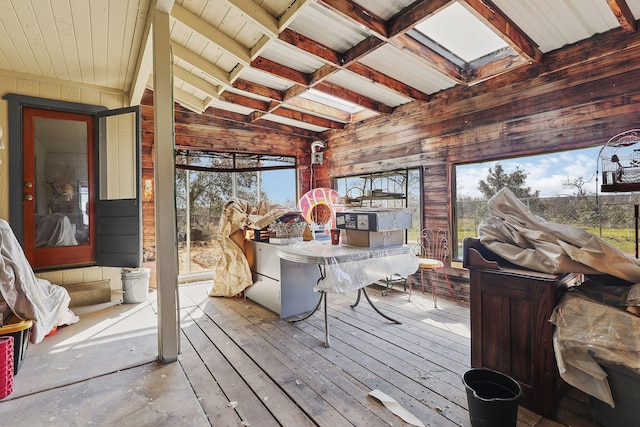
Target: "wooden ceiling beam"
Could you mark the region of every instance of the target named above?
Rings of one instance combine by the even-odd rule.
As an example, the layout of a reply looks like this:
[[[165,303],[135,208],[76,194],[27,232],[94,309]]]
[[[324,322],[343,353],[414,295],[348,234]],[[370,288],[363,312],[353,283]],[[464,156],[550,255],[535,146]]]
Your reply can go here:
[[[181,67],[174,65],[173,70],[174,77],[188,84],[198,90],[202,92],[211,98],[218,98],[218,93],[220,92],[220,88],[186,70]]]
[[[317,2],[335,11],[349,19],[369,29],[378,36],[383,39],[387,39],[387,31],[385,21],[370,11],[356,3],[350,0],[320,0]]]
[[[348,66],[368,54],[385,44],[385,42],[379,38],[374,36],[370,36],[365,39],[346,51],[341,58],[341,66]]]
[[[306,74],[302,72],[286,66],[277,63],[263,57],[258,57],[251,62],[251,66],[256,69],[260,70],[300,85],[307,86],[308,84],[308,79]]]
[[[221,100],[230,103],[239,105],[245,107],[264,112],[270,111],[270,102],[257,99],[234,93],[232,92],[226,91],[218,98]]]
[[[310,74],[309,81],[309,86],[312,87],[319,83],[323,81],[340,70],[340,68],[333,66],[329,64],[325,64],[325,65],[321,67],[312,73]]]
[[[239,62],[244,65],[249,65],[251,62],[250,50],[235,40],[178,4],[175,4],[172,9],[171,16],[201,35],[212,43],[219,47],[232,56]]]
[[[175,57],[177,57],[188,63],[224,86],[229,86],[231,83],[229,73],[218,67],[194,52],[176,42],[171,41],[171,47]]]
[[[280,30],[280,26],[279,21],[257,3],[252,0],[225,0],[230,4],[240,11],[247,19],[259,28],[265,34],[271,38],[276,38]]]
[[[342,87],[324,81],[313,88],[328,94],[348,101],[359,106],[384,114],[388,114],[392,112],[393,108],[381,102],[375,100]]]
[[[320,117],[310,114],[286,108],[279,108],[271,113],[272,114],[298,121],[299,121],[315,125],[320,127],[324,127],[332,129],[340,129],[344,128],[344,124],[331,120]]]
[[[387,24],[389,38],[392,38],[406,32],[452,3],[452,0],[433,0],[431,1],[417,1],[390,19]]]
[[[336,51],[301,34],[289,29],[285,29],[280,34],[278,38],[282,41],[308,53],[309,53],[330,64],[337,66],[341,66],[341,55]]]
[[[314,101],[298,96],[288,99],[287,104],[288,105],[294,106],[304,110],[310,111],[323,116],[327,116],[342,122],[351,122],[352,116],[348,112]]]
[[[530,62],[539,62],[543,54],[533,40],[526,34],[514,23],[496,6],[489,0],[461,0],[460,4],[490,28],[512,48]]]
[[[378,71],[359,63],[355,63],[345,68],[376,83],[383,85],[400,94],[416,100],[425,101],[429,101],[429,95],[414,88],[406,84],[392,78]]]
[[[625,31],[633,33],[637,31],[637,23],[633,14],[630,9],[626,0],[607,0],[608,5],[616,17],[621,26]]]
[[[393,43],[398,47],[413,54],[418,60],[442,74],[446,75],[459,83],[467,83],[467,78],[464,69],[454,63],[419,41],[406,34],[401,34],[393,39]]]
[[[283,92],[272,88],[242,79],[238,79],[233,83],[233,87],[239,90],[247,92],[274,100],[279,101],[284,101],[284,96]]]

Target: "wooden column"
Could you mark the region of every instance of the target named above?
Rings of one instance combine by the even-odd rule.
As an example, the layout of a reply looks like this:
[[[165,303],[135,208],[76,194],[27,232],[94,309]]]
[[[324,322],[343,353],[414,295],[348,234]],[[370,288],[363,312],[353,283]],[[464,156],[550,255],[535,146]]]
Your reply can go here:
[[[155,223],[158,302],[158,336],[159,358],[162,363],[176,362],[179,349],[178,283],[177,278],[178,269],[175,214],[175,197],[174,118],[172,64],[169,34],[169,13],[157,10],[154,12],[153,27],[154,122],[155,166]]]

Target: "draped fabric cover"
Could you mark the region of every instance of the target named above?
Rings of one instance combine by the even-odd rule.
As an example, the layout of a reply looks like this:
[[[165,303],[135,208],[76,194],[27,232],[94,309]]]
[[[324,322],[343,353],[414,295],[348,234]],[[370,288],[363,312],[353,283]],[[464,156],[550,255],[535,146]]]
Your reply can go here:
[[[244,252],[244,229],[261,229],[266,227],[283,215],[292,210],[284,206],[264,201],[254,205],[247,201],[239,199],[231,199],[225,204],[219,225],[220,234],[221,258],[214,270],[213,286],[209,293],[210,296],[234,296],[253,283],[250,268]]]

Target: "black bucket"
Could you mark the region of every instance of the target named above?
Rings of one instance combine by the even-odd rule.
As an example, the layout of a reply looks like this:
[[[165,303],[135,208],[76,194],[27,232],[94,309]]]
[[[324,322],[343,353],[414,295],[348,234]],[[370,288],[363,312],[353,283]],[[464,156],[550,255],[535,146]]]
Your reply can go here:
[[[510,377],[499,372],[487,369],[473,369],[468,371],[461,377],[466,389],[470,420],[473,427],[515,427],[517,422],[518,405],[523,392],[517,381]]]

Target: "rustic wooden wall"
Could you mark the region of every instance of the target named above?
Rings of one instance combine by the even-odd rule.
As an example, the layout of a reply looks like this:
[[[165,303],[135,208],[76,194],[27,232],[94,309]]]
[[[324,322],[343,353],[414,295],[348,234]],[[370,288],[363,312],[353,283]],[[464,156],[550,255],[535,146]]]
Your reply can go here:
[[[602,145],[614,134],[640,126],[640,35],[613,31],[585,43],[577,44],[546,55],[542,63],[525,66],[516,71],[467,88],[454,88],[435,95],[427,102],[418,102],[399,108],[390,116],[382,117],[341,130],[331,130],[321,135],[327,143],[324,165],[318,175],[319,185],[330,186],[333,177],[404,167],[423,167],[423,190],[424,212],[423,224],[451,229],[452,206],[453,168],[455,164]],[[456,290],[460,297],[468,298],[467,281],[458,282]],[[467,274],[463,270],[449,272],[466,280]]]
[[[203,114],[197,114],[175,105],[175,140],[176,148],[186,148],[245,153],[287,155],[296,157],[298,168],[298,184],[299,194],[303,194],[310,189],[310,144],[318,138],[316,133],[288,127],[283,125],[261,122],[247,123],[243,116],[236,116],[228,114],[223,118],[216,116],[214,111],[208,111]],[[143,190],[146,182],[154,180],[154,155],[153,144],[154,126],[153,93],[147,90],[142,101],[142,170]],[[155,223],[154,202],[152,193],[143,197],[143,248],[146,262],[155,260]]]

